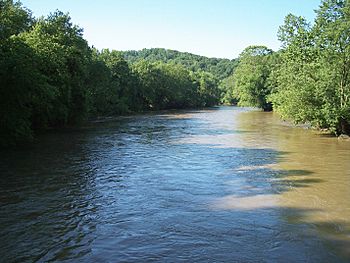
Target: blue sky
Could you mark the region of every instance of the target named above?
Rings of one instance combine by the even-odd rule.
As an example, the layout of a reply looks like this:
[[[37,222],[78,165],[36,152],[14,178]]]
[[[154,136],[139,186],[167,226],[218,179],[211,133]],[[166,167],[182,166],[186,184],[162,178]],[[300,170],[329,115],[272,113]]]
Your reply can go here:
[[[47,15],[57,9],[70,13],[73,23],[78,25],[84,29],[84,36],[90,44],[100,49],[105,48],[120,50],[138,50],[144,48],[159,47],[189,52],[210,57],[231,58],[237,57],[242,50],[249,45],[265,45],[274,50],[279,50],[280,44],[276,35],[279,26],[283,24],[284,17],[289,13],[304,16],[311,22],[315,17],[314,10],[320,5],[320,0],[97,0],[22,0],[23,5],[33,11],[35,17]]]

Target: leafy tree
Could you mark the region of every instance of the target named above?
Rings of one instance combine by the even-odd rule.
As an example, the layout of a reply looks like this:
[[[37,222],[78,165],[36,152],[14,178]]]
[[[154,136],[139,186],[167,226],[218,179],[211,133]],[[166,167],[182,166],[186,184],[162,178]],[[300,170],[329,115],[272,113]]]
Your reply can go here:
[[[133,64],[133,72],[138,76],[142,91],[145,109],[161,109],[211,106],[215,105],[219,102],[220,91],[218,88],[218,81],[212,74],[205,72],[191,72],[187,70],[182,66],[177,64],[167,64],[160,62],[151,63],[143,60]]]
[[[138,78],[141,86],[141,92],[143,99],[143,104],[145,109],[165,109],[170,108],[183,107],[184,102],[183,97],[186,93],[182,93],[180,89],[185,89],[188,83],[182,83],[186,77],[181,80],[179,75],[184,76],[184,71],[188,78],[188,72],[184,68],[180,68],[175,65],[167,65],[161,62],[157,62],[151,63],[143,60],[133,65],[133,71]]]
[[[288,15],[285,20],[285,24],[280,29],[279,35],[284,47],[281,53],[281,62],[273,74],[277,89],[270,98],[275,108],[283,117],[291,119],[296,122],[308,122],[319,128],[327,128],[337,134],[344,133],[350,134],[350,107],[349,103],[350,89],[349,82],[350,60],[349,29],[350,22],[349,1],[326,0],[321,3],[314,25],[311,27],[304,18]]]
[[[259,107],[265,110],[271,110],[272,108],[271,104],[265,99],[271,92],[268,82],[268,78],[271,72],[272,65],[271,64],[271,60],[273,51],[264,46],[249,46],[239,55],[240,62],[235,71],[233,79],[234,85],[234,92],[239,100],[238,105]]]
[[[317,14],[315,25],[313,29],[315,38],[315,44],[316,48],[319,52],[319,57],[318,62],[320,66],[319,79],[319,85],[322,90],[322,111],[325,115],[325,125],[329,126],[338,133],[345,133],[350,134],[350,1],[327,0],[322,2]]]
[[[40,57],[41,61],[39,69],[47,78],[48,83],[51,87],[51,92],[55,94],[50,113],[49,114],[49,125],[64,125],[68,123],[73,124],[78,122],[86,118],[87,108],[87,93],[85,87],[87,76],[87,67],[91,53],[86,41],[82,36],[82,29],[72,24],[69,15],[58,11],[45,18],[41,18],[37,21],[32,30],[21,34],[24,41],[35,50],[36,54]]]
[[[41,107],[44,108],[46,105],[41,100],[47,96],[44,93],[45,82],[43,77],[37,69],[39,62],[33,50],[16,36],[0,42],[0,113],[1,117],[0,134],[0,145],[9,145],[24,141],[31,140],[33,135],[32,130],[32,121],[33,115],[37,114],[36,110]]]
[[[160,70],[163,76],[163,80],[165,84],[166,96],[166,103],[165,108],[179,108],[194,107],[196,104],[196,99],[197,95],[196,91],[196,87],[193,82],[189,71],[184,67],[178,64],[173,64],[157,63],[157,66]]]
[[[208,107],[213,106],[219,104],[221,92],[218,86],[220,84],[219,83],[218,79],[208,72],[200,71],[201,72],[196,72],[192,74],[194,80],[197,84],[198,100],[198,106],[204,107]]]
[[[136,77],[132,72],[129,66],[119,51],[104,49],[100,52],[94,49],[91,64],[90,63],[89,84],[90,100],[92,111],[95,115],[112,115],[126,113],[132,111],[137,111],[142,110],[139,84]]]
[[[321,111],[317,108],[316,91],[317,84],[315,81],[317,77],[313,74],[317,72],[315,63],[313,63],[316,51],[310,38],[311,34],[309,25],[303,17],[297,17],[290,14],[285,19],[285,24],[279,28],[279,38],[285,48],[281,51],[281,61],[280,66],[276,67],[272,75],[271,80],[275,82],[276,86],[276,90],[270,97],[275,109],[285,118],[290,118],[297,122],[306,122]]]
[[[97,116],[109,115],[113,114],[113,109],[114,105],[117,101],[117,90],[112,88],[111,81],[111,72],[106,64],[100,57],[100,52],[94,48],[92,52],[91,60],[88,67],[87,82],[87,93],[88,107],[89,111],[87,115],[96,117]]]
[[[109,95],[110,97],[105,99],[109,100],[112,109],[112,113],[117,114],[124,113],[128,111],[128,103],[126,102],[128,89],[127,80],[129,76],[129,68],[127,63],[118,51],[110,51],[107,49],[105,49],[100,52],[99,57],[105,64],[108,68],[110,72],[110,85],[109,83],[111,89]]]
[[[235,94],[234,83],[235,85],[234,78],[234,74],[233,74],[228,77],[222,80],[219,85],[219,88],[221,92],[220,99],[221,97],[221,101],[219,101],[223,104],[232,105],[237,105],[238,101],[238,94]]]
[[[17,35],[22,32],[29,30],[33,22],[32,18],[31,13],[28,9],[24,8],[20,2],[11,0],[0,0],[0,41],[8,38],[13,35]]]
[[[154,63],[152,63],[142,60],[132,65],[132,71],[137,77],[139,84],[140,82],[140,86],[143,108],[146,109],[158,109],[159,107],[158,102],[159,104],[159,98],[164,95],[160,93],[162,85],[161,78],[161,73]]]
[[[44,77],[37,69],[40,62],[33,49],[31,48],[18,37],[18,34],[29,29],[33,21],[29,10],[23,8],[19,2],[7,1],[0,1],[0,100],[0,113],[1,117],[0,126],[0,145],[10,145],[25,141],[31,140],[33,137],[32,127],[36,124],[34,120],[39,114],[39,108],[43,112],[47,105],[42,100],[48,97],[45,93],[46,83]]]

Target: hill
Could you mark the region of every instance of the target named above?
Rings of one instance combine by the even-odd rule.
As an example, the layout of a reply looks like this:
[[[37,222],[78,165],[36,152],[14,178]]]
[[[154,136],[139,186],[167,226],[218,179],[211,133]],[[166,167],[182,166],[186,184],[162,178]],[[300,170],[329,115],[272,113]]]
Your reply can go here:
[[[208,72],[212,74],[220,80],[224,79],[231,75],[238,63],[237,59],[229,60],[231,59],[214,58],[210,58],[203,56],[192,54],[187,52],[183,52],[161,48],[154,48],[150,49],[143,49],[139,51],[122,51],[122,54],[126,60],[130,63],[134,63],[142,59],[153,62],[157,61],[161,61],[167,63],[171,63],[180,64],[192,71],[198,71],[202,70]]]

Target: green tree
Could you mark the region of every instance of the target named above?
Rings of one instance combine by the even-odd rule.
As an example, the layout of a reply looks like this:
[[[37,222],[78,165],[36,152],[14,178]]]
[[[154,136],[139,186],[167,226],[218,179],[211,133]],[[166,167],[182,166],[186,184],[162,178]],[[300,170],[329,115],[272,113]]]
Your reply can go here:
[[[268,84],[268,78],[272,70],[271,60],[273,51],[264,46],[249,46],[240,54],[239,59],[240,61],[238,66],[235,71],[233,80],[234,84],[234,89],[233,93],[236,94],[238,100],[239,100],[238,104],[242,106],[252,106],[261,108],[265,110],[271,110],[272,108],[271,104],[266,99],[271,91],[270,87]]]
[[[234,74],[233,74],[228,77],[222,80],[219,85],[219,88],[221,92],[220,99],[221,97],[221,102],[222,104],[231,105],[237,105],[238,101],[237,97],[239,96],[233,92],[235,92],[234,85],[235,84],[234,79]]]
[[[320,66],[319,79],[319,85],[322,90],[322,111],[325,116],[325,124],[336,130],[337,133],[345,133],[350,134],[350,1],[328,0],[324,0],[317,12],[314,29],[315,43],[319,56],[318,62]]]
[[[41,61],[39,68],[43,75],[47,76],[47,81],[51,88],[51,92],[55,94],[50,113],[49,114],[49,124],[54,126],[59,125],[74,124],[86,118],[87,108],[87,90],[85,86],[87,78],[88,66],[91,53],[89,46],[82,36],[82,29],[72,24],[69,15],[58,11],[50,15],[46,18],[41,18],[37,21],[32,30],[21,34],[22,39],[30,46],[34,49]]]
[[[47,100],[48,95],[44,93],[46,85],[45,78],[37,69],[39,61],[32,49],[17,37],[11,37],[10,39],[4,40],[0,43],[0,113],[1,117],[0,132],[0,145],[10,145],[21,142],[31,140],[33,135],[32,129],[33,125],[33,118],[35,118],[39,108],[44,108],[47,106],[41,99]]]
[[[96,115],[110,115],[121,114],[133,111],[138,111],[142,109],[141,103],[140,86],[135,75],[132,72],[128,64],[123,57],[120,52],[112,50],[104,49],[100,52],[94,49],[92,58],[88,80],[89,92],[89,99],[92,109],[92,113]]]
[[[45,93],[47,85],[44,77],[38,69],[40,62],[33,49],[20,39],[17,34],[29,29],[33,21],[29,10],[23,8],[20,2],[6,1],[0,1],[0,101],[0,113],[1,117],[0,126],[0,145],[12,145],[21,142],[27,141],[33,139],[33,127],[37,123],[33,121],[40,115],[39,111],[44,111],[47,106],[45,103],[51,95]]]
[[[22,6],[22,5],[19,1],[7,0],[0,0],[0,41],[8,38],[13,35],[16,35],[29,29],[33,23],[33,20],[30,11]]]
[[[207,72],[201,71],[192,74],[193,78],[196,83],[197,87],[198,99],[197,106],[204,107],[209,107],[217,105],[220,103],[220,98],[221,92],[218,86],[219,86],[219,80],[216,78],[211,74]]]
[[[312,119],[315,119],[317,114],[320,114],[320,109],[317,100],[317,86],[315,73],[317,72],[317,65],[315,61],[316,50],[313,44],[311,36],[310,26],[303,17],[299,17],[289,14],[285,19],[285,24],[279,28],[279,38],[282,42],[284,48],[281,52],[281,62],[272,74],[271,80],[275,83],[276,87],[275,91],[270,97],[275,109],[281,114],[283,118],[288,118],[293,120],[297,123],[307,122]]]
[[[284,47],[281,53],[281,62],[273,74],[277,89],[270,98],[275,108],[283,117],[288,118],[298,123],[307,122],[319,128],[327,128],[337,134],[344,133],[350,134],[350,107],[349,103],[350,89],[349,82],[350,61],[349,28],[350,22],[349,1],[326,0],[321,3],[314,25],[311,27],[304,18],[288,15],[285,20],[285,24],[280,28],[279,35]]]
[[[192,107],[195,105],[195,101],[194,97],[197,97],[196,91],[196,87],[193,82],[189,72],[186,68],[181,65],[173,63],[174,64],[157,63],[157,66],[160,70],[163,76],[163,80],[165,85],[164,89],[167,91],[164,93],[166,97],[166,104],[162,107],[167,108],[181,108]]]
[[[89,115],[94,117],[101,116],[110,115],[114,113],[113,107],[117,100],[116,97],[117,97],[116,90],[113,89],[111,82],[111,72],[106,64],[100,57],[100,53],[97,49],[93,48],[92,53],[91,60],[88,67],[87,86],[88,92],[87,97],[88,103]]]
[[[142,60],[132,65],[132,71],[137,77],[137,79],[140,84],[140,90],[142,99],[143,109],[159,109],[159,97],[164,96],[160,92],[162,84],[161,79],[161,73],[154,63],[152,63]]]
[[[189,71],[182,66],[177,64],[167,64],[160,62],[154,62],[152,63],[142,60],[133,65],[133,71],[138,77],[141,87],[141,91],[143,99],[143,104],[145,109],[159,109],[180,108],[204,106],[212,106],[218,104],[220,99],[220,91],[218,88],[218,81],[212,74],[205,72],[193,72]]]

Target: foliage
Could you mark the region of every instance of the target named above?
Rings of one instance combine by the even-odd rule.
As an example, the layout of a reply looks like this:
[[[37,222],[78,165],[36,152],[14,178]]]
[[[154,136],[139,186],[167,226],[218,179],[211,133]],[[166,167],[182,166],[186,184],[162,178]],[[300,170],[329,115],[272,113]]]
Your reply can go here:
[[[11,145],[32,140],[36,130],[51,127],[59,127],[78,124],[90,117],[107,116],[147,110],[210,106],[217,104],[219,99],[218,79],[209,73],[198,69],[211,66],[211,70],[224,75],[223,68],[215,67],[220,64],[230,63],[230,60],[217,60],[196,56],[189,58],[187,54],[182,58],[190,64],[194,65],[192,58],[199,58],[201,65],[196,68],[197,72],[192,72],[188,67],[170,59],[165,62],[145,60],[141,60],[131,65],[125,60],[125,53],[113,50],[104,49],[100,51],[89,47],[83,36],[83,30],[71,22],[70,16],[59,11],[54,12],[48,16],[34,20],[29,10],[23,7],[20,2],[14,2],[10,0],[0,0],[0,98],[1,108],[0,145]]]
[[[11,145],[15,143],[32,139],[32,127],[33,119],[36,115],[39,108],[45,108],[44,103],[40,100],[45,96],[44,91],[46,87],[44,77],[37,69],[40,62],[33,49],[29,46],[17,36],[18,33],[23,32],[29,28],[32,21],[30,13],[22,7],[20,3],[14,3],[11,1],[5,1],[1,0],[0,3],[0,91],[0,113],[1,117],[0,126],[0,145]]]
[[[122,53],[126,60],[132,64],[137,62],[141,60],[145,60],[151,62],[155,62],[160,61],[166,63],[175,64],[179,64],[183,66],[187,69],[194,72],[199,71],[205,71],[210,73],[220,80],[221,80],[231,75],[237,65],[237,60],[235,59],[231,60],[227,59],[213,58],[208,58],[203,56],[195,55],[190,53],[160,48],[154,48],[150,49],[143,49],[139,51],[123,51]]]
[[[220,101],[220,97],[221,93],[219,87],[218,88],[219,82],[219,80],[213,75],[207,72],[201,71],[192,74],[192,76],[194,80],[198,87],[197,89],[198,95],[199,100],[198,105],[202,107],[205,107],[217,105]]]
[[[142,97],[144,108],[149,109],[158,109],[181,108],[204,106],[212,106],[217,104],[219,100],[218,87],[218,81],[209,73],[199,72],[201,73],[194,73],[177,64],[167,64],[160,62],[150,62],[142,60],[132,65],[134,74],[138,76],[138,77],[141,88]]]
[[[44,93],[45,83],[44,78],[36,68],[39,64],[39,61],[32,49],[17,37],[13,37],[2,41],[0,44],[0,112],[1,117],[0,132],[0,145],[10,145],[18,141],[23,141],[32,139],[32,120],[39,108],[46,108],[42,99],[45,95]]]
[[[350,1],[324,0],[317,12],[317,16],[313,26],[309,25],[304,18],[288,15],[285,20],[285,24],[280,29],[279,35],[284,47],[281,53],[281,61],[273,74],[276,85],[276,90],[270,98],[275,108],[283,117],[291,119],[297,123],[308,122],[319,128],[327,128],[337,134],[350,133],[350,51]]]
[[[233,74],[228,77],[224,79],[220,82],[219,89],[220,87],[221,95],[220,94],[221,101],[219,101],[223,104],[230,105],[237,105],[238,103],[238,96],[239,95],[235,94],[234,85],[235,84],[234,79],[234,74]]]
[[[87,74],[87,66],[89,61],[90,51],[86,41],[82,38],[82,30],[72,24],[68,15],[58,11],[45,18],[40,18],[30,31],[20,34],[20,36],[35,52],[42,62],[38,67],[42,74],[46,76],[47,82],[50,86],[50,91],[53,95],[52,106],[48,115],[48,119],[49,125],[56,126],[71,124],[78,122],[85,118],[87,110],[86,92],[85,85]]]
[[[16,35],[29,29],[33,22],[30,11],[25,8],[23,8],[21,2],[13,2],[13,0],[0,0],[0,41],[4,40],[8,38],[13,35]]]
[[[265,110],[271,110],[272,106],[266,99],[271,92],[271,89],[268,83],[268,79],[272,69],[273,61],[273,51],[264,46],[248,46],[240,55],[239,60],[239,64],[235,71],[232,81],[233,83],[230,97],[238,98],[238,104],[242,106],[252,106],[261,108]]]

